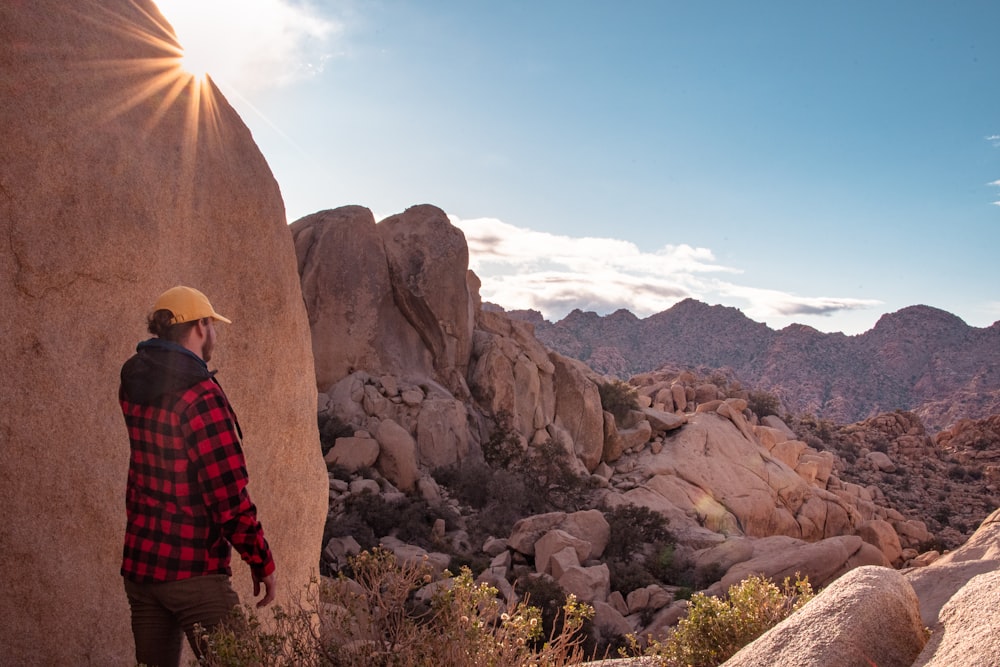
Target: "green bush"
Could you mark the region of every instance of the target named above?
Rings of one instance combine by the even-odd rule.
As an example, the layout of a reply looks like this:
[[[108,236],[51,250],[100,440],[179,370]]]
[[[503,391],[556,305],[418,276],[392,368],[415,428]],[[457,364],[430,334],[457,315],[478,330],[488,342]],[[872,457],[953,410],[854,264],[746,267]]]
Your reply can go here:
[[[591,499],[595,487],[590,478],[575,474],[567,452],[555,442],[550,440],[522,449],[521,440],[509,427],[509,416],[501,412],[495,419],[493,434],[483,446],[485,463],[468,458],[456,465],[433,470],[433,478],[461,503],[476,510],[475,514],[466,517],[466,526],[472,540],[477,543],[488,536],[508,535],[514,523],[523,517],[553,511],[575,511],[592,506]]]
[[[618,424],[624,422],[630,411],[637,409],[637,389],[618,379],[610,382],[598,384],[602,408],[614,416]]]
[[[609,567],[612,589],[625,593],[653,584],[689,584],[689,577],[677,567],[674,558],[674,539],[667,527],[667,520],[660,514],[643,506],[623,505],[603,512],[610,527],[610,539],[603,558]]]
[[[337,438],[354,436],[354,429],[350,425],[343,422],[336,416],[320,413],[317,417],[321,448],[324,457],[334,445]]]
[[[448,511],[448,507],[433,507],[423,498],[411,494],[398,499],[390,500],[379,494],[367,492],[350,496],[344,501],[344,514],[328,519],[324,533],[324,544],[332,537],[352,535],[363,548],[372,548],[377,545],[379,538],[392,534],[404,541],[426,547],[436,547],[432,539],[432,528],[437,519],[444,519],[447,528],[453,528],[456,517]]]
[[[748,406],[752,412],[760,418],[771,415],[779,415],[781,403],[779,398],[774,394],[764,391],[749,391]]]
[[[646,507],[634,505],[623,505],[602,511],[610,527],[610,539],[604,554],[605,558],[621,560],[630,560],[636,551],[646,544],[674,544],[674,539],[667,527],[667,519],[661,514]]]
[[[486,462],[490,467],[504,469],[509,468],[525,456],[525,452],[518,434],[513,428],[513,419],[509,412],[502,410],[492,417],[492,427],[490,431],[490,435],[482,445],[483,456]]]
[[[723,663],[744,647],[809,601],[814,595],[808,579],[796,579],[793,585],[786,577],[781,588],[764,577],[754,575],[729,588],[726,598],[718,598],[699,593],[692,595],[688,614],[663,642],[652,640],[644,655],[656,658],[663,667],[714,667]]]
[[[522,602],[506,610],[493,587],[475,583],[468,569],[446,579],[428,606],[413,605],[413,593],[434,580],[425,564],[399,564],[391,553],[380,549],[360,554],[350,561],[354,577],[350,582],[342,574],[337,580],[310,587],[304,603],[289,611],[275,605],[271,624],[262,623],[250,606],[240,608],[231,623],[199,636],[207,650],[199,664],[208,667],[369,667],[398,667],[422,665],[465,667],[470,665],[562,667],[583,662],[581,629],[594,610],[568,595],[560,607],[561,629],[545,637],[539,609]]]

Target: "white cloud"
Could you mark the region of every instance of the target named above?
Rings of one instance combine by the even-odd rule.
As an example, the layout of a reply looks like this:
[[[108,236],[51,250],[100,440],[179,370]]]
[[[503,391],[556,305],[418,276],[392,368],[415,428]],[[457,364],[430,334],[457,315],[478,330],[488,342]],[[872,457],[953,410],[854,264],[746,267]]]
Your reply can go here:
[[[985,140],[991,143],[995,147],[1000,147],[1000,134],[993,134],[995,135],[985,136]]]
[[[232,87],[242,92],[286,85],[321,72],[325,63],[331,56],[330,39],[341,29],[337,23],[322,15],[311,5],[283,0],[156,0],[161,11],[174,28],[185,53],[185,67],[206,72],[218,83]]]
[[[759,319],[767,319],[773,316],[787,317],[810,316],[829,316],[843,311],[868,309],[879,305],[883,302],[876,300],[839,297],[804,297],[780,291],[728,284],[719,286],[718,293],[744,300],[750,304],[746,311],[749,316]]]
[[[871,308],[881,302],[873,300],[826,297],[802,297],[784,292],[743,286],[719,279],[721,275],[740,275],[741,270],[718,264],[711,250],[687,245],[667,245],[653,252],[642,251],[633,243],[612,238],[572,237],[519,228],[496,219],[488,218],[465,220],[450,215],[452,223],[464,231],[470,251],[470,266],[482,280],[481,296],[508,309],[536,308],[549,320],[559,320],[574,308],[606,314],[624,307],[641,318],[659,312],[688,297],[711,303],[723,300],[728,305],[741,305],[748,316],[762,321],[797,316],[827,316],[841,311]]]
[[[987,185],[994,186],[1000,186],[1000,180],[999,180],[988,183]]]

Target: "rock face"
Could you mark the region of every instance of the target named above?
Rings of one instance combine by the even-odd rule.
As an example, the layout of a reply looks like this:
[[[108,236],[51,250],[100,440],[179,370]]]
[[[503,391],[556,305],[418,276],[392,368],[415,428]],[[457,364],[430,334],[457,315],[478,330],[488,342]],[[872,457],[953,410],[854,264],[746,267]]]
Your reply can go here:
[[[995,510],[982,524],[965,545],[927,565],[907,571],[906,576],[919,597],[923,622],[932,630],[931,639],[915,663],[915,667],[950,667],[954,665],[1000,665],[1000,624],[996,613],[1000,600],[1000,510]]]
[[[927,646],[912,667],[990,666],[1000,664],[1000,619],[995,612],[1000,606],[1000,571],[996,570],[972,578],[954,597],[945,604],[940,613],[940,623]]]
[[[490,419],[516,434],[526,446],[555,441],[569,456],[570,464],[581,473],[595,470],[604,451],[604,416],[597,387],[601,378],[580,362],[546,351],[531,334],[530,326],[480,310],[477,278],[467,270],[468,252],[464,237],[439,208],[423,204],[376,223],[367,209],[353,206],[313,214],[291,224],[304,296],[308,309],[317,369],[321,419],[342,425],[348,437],[352,429],[376,433],[384,420],[394,421],[416,442],[416,461],[424,471],[461,462],[495,432]],[[388,464],[406,489],[417,482],[412,473],[400,474],[397,463]]]
[[[781,667],[853,667],[857,665],[877,665],[881,667],[910,667],[926,641],[918,609],[918,599],[905,578],[894,570],[878,567],[862,567],[845,574],[797,612],[744,648],[725,663],[729,667],[756,667],[762,665]]]
[[[119,368],[145,334],[145,312],[161,291],[182,282],[202,289],[234,324],[220,326],[215,366],[242,423],[253,498],[275,554],[281,595],[294,596],[307,584],[319,551],[328,490],[313,410],[315,398],[307,323],[279,189],[249,132],[216,89],[172,88],[162,69],[141,70],[140,63],[175,55],[137,34],[145,33],[170,42],[168,29],[153,23],[159,12],[150,0],[66,3],[42,0],[0,5],[0,141],[0,225],[5,241],[0,256],[0,333],[3,337],[0,430],[5,462],[0,467],[0,499],[5,517],[0,528],[0,567],[7,577],[1,605],[3,662],[20,665],[131,665],[133,656],[128,610],[119,572],[124,523],[123,493],[128,459],[128,439],[116,399]],[[249,571],[236,556],[234,582],[244,601],[252,599]]]
[[[451,224],[444,212],[434,206],[415,206],[376,225],[370,210],[353,205],[310,215],[291,224],[303,290],[310,317],[318,387],[323,390],[354,370],[411,378],[433,378],[460,396],[468,395],[464,378],[471,353],[475,303],[468,287],[468,252],[463,233]]]
[[[962,418],[974,418],[1000,412],[1000,378],[993,372],[1000,347],[1000,322],[986,328],[972,328],[950,313],[925,306],[913,306],[882,317],[873,329],[861,335],[825,334],[806,326],[792,325],[777,332],[748,318],[735,308],[710,306],[687,298],[665,311],[641,320],[623,309],[606,316],[576,310],[554,324],[546,321],[535,311],[512,311],[511,315],[533,322],[539,339],[555,351],[585,361],[598,371],[623,378],[671,364],[693,367],[732,368],[740,378],[756,387],[778,393],[786,409],[846,423],[898,409],[915,410],[930,428],[941,429]]]

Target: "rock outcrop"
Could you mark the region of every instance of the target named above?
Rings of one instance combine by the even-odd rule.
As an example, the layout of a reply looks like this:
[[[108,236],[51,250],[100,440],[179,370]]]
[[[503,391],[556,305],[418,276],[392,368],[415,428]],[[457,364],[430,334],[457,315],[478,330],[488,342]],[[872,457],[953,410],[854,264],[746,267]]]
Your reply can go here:
[[[902,544],[904,561],[914,556],[907,548],[954,548],[962,544],[991,511],[1000,505],[1000,480],[996,461],[1000,455],[1000,438],[993,429],[1000,429],[1000,417],[965,421],[931,438],[916,413],[897,411],[876,416],[861,422],[839,426],[809,418],[800,418],[792,423],[803,439],[832,457],[840,478],[867,492],[875,500],[909,517],[919,517],[924,525],[903,526],[897,521],[893,527],[910,537]]]
[[[877,665],[881,667],[909,667],[925,645],[926,639],[918,608],[918,600],[912,588],[903,576],[892,569],[879,567],[862,567],[851,571],[833,583],[798,611],[740,651],[726,662],[727,667],[756,667],[763,665],[778,667],[854,667],[860,665]]]
[[[197,88],[171,67],[173,37],[150,0],[84,0],[72,3],[40,0],[0,4],[0,225],[4,242],[0,255],[0,333],[3,337],[0,430],[5,462],[0,467],[0,502],[5,510],[0,532],[0,565],[7,581],[1,604],[3,663],[21,665],[115,665],[134,661],[128,609],[119,574],[124,522],[123,492],[128,461],[128,439],[116,399],[119,368],[145,334],[145,312],[161,291],[182,282],[202,289],[234,323],[221,328],[213,362],[242,422],[253,497],[278,564],[278,581],[285,602],[303,590],[314,570],[325,516],[328,484],[318,447],[308,326],[278,186],[246,127],[215,87]],[[234,583],[245,602],[252,598],[249,571],[236,556]]]
[[[414,379],[432,378],[462,398],[469,394],[464,380],[472,348],[472,333],[476,304],[468,286],[468,251],[464,236],[438,207],[417,205],[376,225],[370,210],[355,205],[312,214],[292,224],[303,293],[309,311],[318,386],[321,391],[355,370]]]
[[[1000,604],[1000,508],[989,516],[963,546],[939,558],[926,567],[918,567],[907,571],[906,576],[919,597],[923,623],[931,629],[931,638],[914,667],[949,667],[953,665],[1000,665],[1000,622],[995,612]]]
[[[467,271],[459,235],[439,208],[420,206],[376,224],[368,211],[354,206],[316,214],[292,224],[317,356],[324,357],[325,370],[318,370],[320,420],[329,464],[346,468],[353,481],[331,479],[331,530],[336,532],[360,494],[373,491],[393,500],[410,491],[455,513],[461,509],[432,478],[434,470],[484,460],[486,447],[506,446],[518,451],[566,452],[570,469],[598,488],[593,506],[635,505],[663,515],[676,542],[676,566],[691,567],[701,585],[718,594],[751,573],[779,580],[799,573],[819,587],[860,566],[903,564],[931,537],[923,524],[887,507],[876,485],[863,486],[842,479],[838,456],[801,440],[774,414],[761,421],[749,406],[750,393],[737,384],[684,371],[660,370],[632,378],[638,406],[616,417],[603,409],[599,387],[610,381],[582,363],[545,349],[534,336],[531,324],[479,306],[478,281]],[[561,512],[525,517],[509,535],[493,535],[481,549],[491,558],[490,581],[513,581],[518,577],[548,577],[585,600],[599,604],[612,627],[626,622],[635,630],[660,633],[684,612],[669,589],[629,602],[636,590],[616,590],[602,557],[608,526],[600,511],[576,512],[572,529]],[[434,534],[438,544],[467,543],[463,520]],[[342,562],[342,535],[329,540],[327,563]],[[400,342],[417,351],[403,360],[390,338],[398,330]],[[366,260],[347,239],[365,239]],[[375,467],[375,479],[356,479],[365,466]],[[923,446],[927,436],[915,433],[909,440]],[[344,335],[359,338],[342,344]]]

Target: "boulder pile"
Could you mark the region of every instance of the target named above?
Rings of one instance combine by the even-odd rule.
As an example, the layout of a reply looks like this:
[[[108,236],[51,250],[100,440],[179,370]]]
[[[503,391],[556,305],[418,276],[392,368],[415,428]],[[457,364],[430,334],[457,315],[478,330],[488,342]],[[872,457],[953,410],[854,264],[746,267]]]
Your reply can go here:
[[[440,549],[428,553],[445,560],[448,550],[491,560],[483,576],[505,591],[520,577],[547,577],[595,606],[608,627],[635,632],[661,632],[683,614],[685,604],[672,587],[655,585],[616,591],[603,555],[608,520],[597,510],[527,516],[509,533],[472,545],[461,515],[466,510],[434,479],[433,471],[484,459],[483,446],[503,428],[523,452],[554,446],[566,455],[571,470],[595,488],[593,508],[635,506],[657,512],[676,540],[675,562],[693,570],[709,592],[719,593],[752,572],[779,579],[799,573],[821,587],[860,565],[901,566],[918,558],[920,547],[932,538],[924,523],[890,508],[877,484],[862,485],[842,479],[837,456],[803,441],[777,416],[758,417],[749,407],[749,393],[736,385],[710,380],[689,371],[662,370],[632,378],[637,404],[617,418],[602,405],[601,388],[612,381],[579,362],[546,349],[534,336],[531,324],[482,307],[461,234],[437,207],[422,205],[378,223],[367,209],[353,206],[315,214],[292,224],[317,363],[318,409],[326,460],[330,470],[330,527],[344,520],[346,509],[369,492],[390,500],[416,495],[452,518],[434,527]],[[328,539],[323,558],[335,568],[360,547],[344,534]],[[404,545],[389,534],[375,536],[398,552]]]

